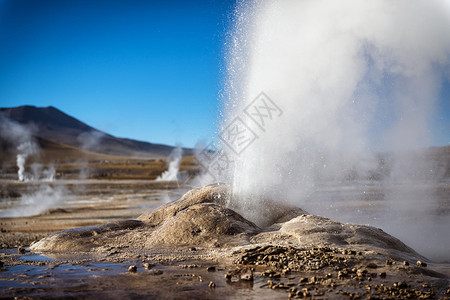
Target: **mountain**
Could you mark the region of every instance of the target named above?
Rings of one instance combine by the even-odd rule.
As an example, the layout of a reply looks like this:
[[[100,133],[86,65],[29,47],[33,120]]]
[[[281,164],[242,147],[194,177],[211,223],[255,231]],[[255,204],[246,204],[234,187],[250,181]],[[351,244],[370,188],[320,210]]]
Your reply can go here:
[[[0,108],[0,113],[12,120],[24,125],[30,125],[29,127],[33,129],[33,135],[48,140],[78,148],[103,154],[147,158],[155,158],[168,156],[174,147],[160,144],[156,144],[124,138],[118,138],[94,128],[61,111],[54,107],[21,106],[12,108]],[[183,149],[186,155],[192,154],[192,149]]]

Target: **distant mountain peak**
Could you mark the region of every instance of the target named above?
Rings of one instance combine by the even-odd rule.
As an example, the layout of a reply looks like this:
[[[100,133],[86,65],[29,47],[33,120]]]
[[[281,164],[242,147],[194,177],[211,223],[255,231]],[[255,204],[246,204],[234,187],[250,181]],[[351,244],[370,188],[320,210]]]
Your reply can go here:
[[[168,156],[174,147],[163,145],[144,142],[128,139],[118,138],[103,132],[92,127],[67,114],[53,106],[39,107],[28,105],[9,108],[0,108],[0,111],[7,117],[21,124],[34,124],[37,129],[36,135],[41,138],[83,149],[105,154],[127,156],[146,157],[150,158]],[[191,149],[185,149],[186,153],[192,153]]]

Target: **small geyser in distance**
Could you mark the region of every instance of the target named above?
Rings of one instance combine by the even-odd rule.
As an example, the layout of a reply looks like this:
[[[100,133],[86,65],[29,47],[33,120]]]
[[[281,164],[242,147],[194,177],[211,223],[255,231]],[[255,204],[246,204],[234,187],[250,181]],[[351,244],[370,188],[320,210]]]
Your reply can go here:
[[[418,212],[429,207],[433,193],[403,193],[411,186],[431,183],[438,177],[431,164],[419,151],[429,146],[433,131],[431,124],[438,104],[441,85],[449,82],[450,50],[450,6],[447,1],[432,1],[388,0],[366,1],[353,0],[341,1],[316,0],[312,1],[285,0],[281,1],[243,1],[236,7],[235,26],[228,42],[227,81],[224,91],[224,116],[221,137],[231,124],[241,124],[241,129],[250,130],[250,135],[240,141],[252,141],[243,149],[237,151],[226,144],[223,148],[233,162],[226,175],[220,178],[231,183],[233,195],[231,205],[238,208],[244,216],[255,222],[269,209],[261,199],[278,199],[294,203],[304,208],[313,193],[324,186],[358,185],[363,188],[373,185],[387,186],[402,185],[401,189],[394,188],[385,193],[383,201],[394,207],[400,198],[406,207],[410,197],[422,197],[412,202]],[[267,107],[259,106],[258,115],[249,113],[249,107],[262,91],[283,113],[276,119]],[[438,248],[450,248],[441,233]],[[402,239],[412,234],[393,230],[392,232]],[[427,243],[427,236],[416,237],[416,244]],[[255,120],[256,116],[267,121],[262,128]],[[449,225],[448,216],[443,219],[444,227]],[[388,223],[384,228],[388,233],[390,228]]]
[[[178,180],[179,171],[179,167],[181,163],[182,157],[182,148],[179,146],[175,147],[170,154],[167,159],[168,165],[168,170],[164,171],[161,175],[157,177],[156,181],[171,181]]]

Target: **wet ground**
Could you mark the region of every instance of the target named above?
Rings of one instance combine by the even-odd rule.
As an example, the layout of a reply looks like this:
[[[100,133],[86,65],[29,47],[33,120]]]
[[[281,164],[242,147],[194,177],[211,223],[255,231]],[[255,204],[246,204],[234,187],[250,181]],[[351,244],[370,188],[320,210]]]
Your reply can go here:
[[[76,262],[49,258],[42,255],[31,253],[24,255],[13,255],[7,253],[18,249],[9,249],[1,252],[3,259],[13,260],[12,264],[3,266],[0,273],[0,298],[19,297],[44,298],[78,298],[93,299],[97,298],[124,299],[142,298],[169,299],[202,299],[223,298],[250,299],[254,298],[265,299],[287,298],[283,291],[267,289],[267,280],[261,277],[251,281],[225,280],[226,269],[216,263],[205,261],[192,261],[165,263],[155,263],[151,262],[149,267],[143,267],[147,259],[138,259],[120,263],[93,261],[89,259],[82,259]],[[136,265],[136,272],[129,272],[129,266]]]
[[[191,250],[198,255],[185,259],[158,259],[159,254],[141,252],[124,256],[106,254],[102,256],[86,254],[77,257],[26,252],[30,243],[54,232],[74,227],[93,226],[119,220],[132,219],[163,204],[179,198],[189,187],[173,183],[159,183],[135,180],[118,181],[100,180],[82,181],[58,181],[50,183],[18,183],[14,181],[2,182],[4,196],[0,204],[3,211],[20,204],[21,195],[31,194],[42,184],[48,184],[53,187],[64,186],[67,193],[64,199],[55,206],[35,216],[8,218],[0,218],[0,262],[0,298],[24,297],[39,298],[104,298],[119,299],[128,298],[187,299],[285,299],[290,297],[325,299],[389,298],[394,299],[403,297],[439,299],[449,297],[450,264],[428,262],[427,267],[417,266],[414,260],[405,265],[403,261],[397,261],[393,264],[370,255],[344,254],[338,249],[334,256],[345,264],[325,266],[317,270],[292,270],[283,272],[284,265],[269,265],[262,254],[254,256],[250,262],[236,261],[232,264],[202,256],[202,249]],[[360,223],[374,225],[394,225],[398,221],[412,220],[421,215],[432,221],[441,220],[433,223],[448,228],[450,195],[448,185],[444,183],[436,190],[439,195],[431,204],[420,205],[425,190],[418,187],[410,193],[409,203],[396,207],[385,199],[397,194],[375,186],[363,186],[343,188],[328,187],[311,194],[304,207],[311,212],[350,222],[350,216],[359,218]],[[450,239],[447,230],[440,230],[432,235],[441,234],[439,244],[427,245],[447,254],[445,247]],[[395,210],[406,206],[409,212],[386,224]],[[369,267],[368,263],[371,259],[377,263],[377,268]],[[136,265],[136,273],[128,270],[131,265]],[[252,280],[246,279],[250,267]],[[416,236],[417,241],[426,232]],[[348,272],[339,278],[339,272]],[[244,257],[246,252],[235,254]],[[23,248],[19,254],[18,246]],[[374,220],[384,220],[378,223]]]
[[[406,266],[400,262],[377,262],[374,258],[361,253],[340,252],[335,249],[317,249],[296,251],[300,256],[294,255],[280,264],[278,259],[293,248],[267,247],[243,250],[241,258],[232,265],[223,265],[219,262],[206,260],[155,261],[151,255],[140,255],[122,262],[105,259],[96,260],[91,257],[79,257],[75,260],[64,258],[53,258],[39,254],[27,252],[18,255],[17,249],[3,249],[0,253],[4,265],[0,272],[0,298],[24,297],[39,298],[128,299],[148,298],[163,299],[281,299],[293,298],[334,299],[398,299],[402,298],[443,299],[449,296],[450,282],[444,274],[439,275],[435,271],[450,271],[450,265],[418,267],[414,265]],[[317,255],[325,257],[318,266],[315,259]],[[302,261],[308,264],[293,265],[293,261]],[[270,261],[260,255],[265,253],[271,257]],[[292,267],[288,269],[282,263],[288,264]]]

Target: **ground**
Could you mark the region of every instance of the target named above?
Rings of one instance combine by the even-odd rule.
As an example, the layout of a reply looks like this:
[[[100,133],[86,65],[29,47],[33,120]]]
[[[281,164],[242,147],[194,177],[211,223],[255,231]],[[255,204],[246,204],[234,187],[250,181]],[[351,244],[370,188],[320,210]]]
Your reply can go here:
[[[285,208],[297,214],[288,220],[274,218],[269,225],[263,228],[243,218],[237,213],[223,206],[228,189],[223,186],[206,187],[191,191],[182,196],[190,187],[171,182],[93,180],[84,185],[84,191],[57,209],[51,209],[37,216],[0,219],[2,251],[0,260],[4,264],[0,273],[0,297],[75,298],[136,298],[144,296],[158,298],[264,298],[310,297],[339,299],[360,298],[448,298],[450,269],[448,264],[437,264],[427,260],[398,240],[375,228],[340,223],[290,207]],[[82,226],[92,226],[88,228],[51,235],[52,232]],[[75,190],[80,182],[66,181],[67,190]],[[216,230],[212,224],[218,220],[227,225]],[[18,192],[17,183],[9,181],[3,184],[11,184]],[[128,271],[131,265],[136,266],[136,272]],[[31,243],[47,236],[38,243]],[[21,186],[25,192],[29,187]]]

